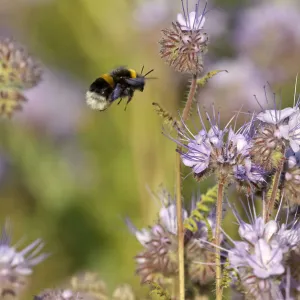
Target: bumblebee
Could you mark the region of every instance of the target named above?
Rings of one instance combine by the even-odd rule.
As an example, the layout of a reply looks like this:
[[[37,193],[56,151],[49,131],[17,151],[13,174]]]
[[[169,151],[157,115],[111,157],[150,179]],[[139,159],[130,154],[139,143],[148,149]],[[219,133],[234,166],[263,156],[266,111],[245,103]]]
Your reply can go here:
[[[153,71],[153,69],[143,75],[143,67],[140,74],[133,69],[128,69],[124,67],[121,67],[114,70],[109,73],[104,74],[98,78],[91,84],[89,89],[86,93],[86,101],[88,106],[95,110],[103,111],[107,109],[115,100],[120,99],[118,103],[119,105],[123,98],[127,98],[125,109],[132,99],[136,90],[143,92],[145,84],[145,77]]]

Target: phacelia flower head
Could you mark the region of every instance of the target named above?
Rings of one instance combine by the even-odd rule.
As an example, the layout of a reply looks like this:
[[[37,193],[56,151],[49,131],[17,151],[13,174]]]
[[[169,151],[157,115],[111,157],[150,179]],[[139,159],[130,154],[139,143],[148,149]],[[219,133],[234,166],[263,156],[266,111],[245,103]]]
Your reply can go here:
[[[228,125],[223,129],[221,129],[217,119],[213,119],[206,113],[208,119],[210,123],[210,127],[207,131],[203,123],[199,109],[198,109],[200,120],[203,128],[195,136],[186,126],[178,130],[181,139],[176,141],[184,149],[181,154],[183,164],[192,168],[194,175],[197,179],[201,179],[206,175],[214,173],[220,178],[228,183],[235,181],[242,186],[250,187],[254,185],[259,185],[264,183],[266,174],[262,168],[252,162],[250,155],[250,149],[249,144],[251,137],[251,123],[235,131]],[[213,114],[215,117],[215,110]]]
[[[0,113],[10,116],[16,109],[20,109],[22,103],[26,100],[22,93],[25,90],[34,87],[40,82],[42,73],[40,65],[31,58],[25,51],[10,40],[5,39],[0,41]]]
[[[24,289],[27,281],[27,277],[32,274],[34,265],[35,266],[44,260],[48,255],[40,252],[44,245],[44,243],[39,239],[33,242],[22,250],[18,250],[13,246],[11,244],[11,240],[7,231],[8,229],[6,224],[2,230],[0,241],[0,278],[1,294],[5,293],[5,291],[16,296],[20,294]]]
[[[152,226],[139,230],[135,228],[131,222],[127,219],[127,223],[131,231],[136,237],[144,249],[135,258],[137,265],[137,273],[141,278],[142,283],[151,282],[159,283],[163,287],[177,286],[178,266],[178,252],[177,223],[175,199],[165,190],[158,195],[163,205],[159,212],[157,221]],[[215,256],[213,247],[209,248],[203,240],[207,241],[212,238],[213,233],[215,230],[215,211],[213,210],[208,215],[206,222],[202,221],[192,221],[198,226],[192,231],[186,228],[184,235],[185,261],[188,280],[194,284],[203,286],[210,283],[214,280],[215,268],[214,260]],[[192,200],[191,212],[183,210],[183,218],[185,222],[190,222],[189,215],[191,219],[192,213],[201,198],[197,197],[197,201]],[[204,265],[198,262],[208,262]],[[210,227],[208,230],[207,223]]]
[[[252,222],[248,223],[244,222],[234,208],[231,208],[239,224],[239,234],[242,241],[235,241],[226,236],[233,243],[233,247],[228,250],[228,261],[231,269],[235,270],[240,282],[239,283],[244,292],[259,299],[284,299],[281,290],[288,259],[293,252],[300,244],[299,227],[297,223],[293,223],[288,226],[286,223],[280,224],[277,218],[266,223],[262,217],[256,215],[255,208],[248,215]],[[254,203],[253,198],[247,200],[252,202],[254,208]]]
[[[203,55],[207,50],[208,40],[208,36],[203,30],[205,20],[206,8],[206,3],[202,14],[199,9],[200,0],[197,3],[195,7],[195,11],[189,12],[188,3],[187,0],[185,6],[182,0],[182,4],[183,12],[177,15],[177,21],[172,23],[172,28],[162,30],[163,36],[160,41],[161,49],[160,48],[161,57],[165,59],[168,64],[176,69],[177,71],[185,73],[198,74],[202,72],[203,68]]]
[[[177,229],[176,206],[173,197],[164,189],[158,196],[162,203],[162,207],[159,212],[159,216],[157,222],[153,226],[139,230],[135,228],[133,224],[127,219],[127,223],[131,231],[136,237],[137,239],[144,248],[144,250],[136,256],[137,268],[137,273],[141,278],[141,282],[144,283],[148,281],[158,281],[159,276],[171,277],[177,274]],[[183,218],[187,218],[187,212],[183,209]]]
[[[261,165],[266,169],[271,170],[277,167],[274,163],[273,157],[277,152],[282,154],[289,149],[291,149],[295,152],[300,151],[300,118],[299,101],[295,102],[293,107],[288,107],[281,110],[279,109],[267,110],[263,111],[256,116],[256,119],[261,123],[256,127],[258,128],[252,140],[251,154],[255,162]]]

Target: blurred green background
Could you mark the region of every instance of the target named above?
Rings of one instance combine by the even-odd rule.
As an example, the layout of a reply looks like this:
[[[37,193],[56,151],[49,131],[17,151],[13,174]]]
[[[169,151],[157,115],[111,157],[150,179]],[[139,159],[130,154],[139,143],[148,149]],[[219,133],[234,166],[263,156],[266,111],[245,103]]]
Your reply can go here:
[[[175,115],[183,105],[188,77],[176,74],[160,59],[158,43],[161,29],[170,25],[180,7],[180,0],[151,1],[155,8],[166,7],[150,20],[139,18],[139,8],[150,1],[125,0],[22,0],[0,0],[0,33],[4,36],[11,36],[25,45],[45,65],[45,74],[43,82],[27,94],[29,101],[11,121],[2,121],[0,129],[0,206],[1,222],[10,217],[13,225],[13,241],[25,236],[28,243],[40,236],[46,243],[45,250],[53,255],[35,269],[30,296],[47,287],[56,286],[70,275],[82,270],[96,270],[111,288],[122,282],[127,282],[139,288],[139,279],[134,274],[135,264],[133,258],[141,248],[125,226],[124,218],[129,216],[138,227],[145,227],[155,219],[159,207],[147,192],[146,186],[155,191],[161,183],[174,192],[174,177],[175,144],[161,134],[161,120],[153,111],[151,103],[155,101]],[[105,112],[92,111],[85,105],[84,92],[96,77],[120,65],[126,65],[139,71],[144,64],[146,70],[155,68],[154,76],[159,79],[148,81],[144,93],[137,93],[125,113],[123,102],[120,106],[114,105]],[[233,29],[237,30],[240,26],[237,20],[242,10],[250,7],[250,1],[219,1],[211,4],[212,13],[221,14],[222,18],[210,21],[209,29],[212,33],[211,45],[207,59],[206,70],[222,59],[236,60],[242,53],[238,53],[232,40]],[[292,103],[293,87],[296,72],[292,73],[279,84],[285,103]],[[213,100],[226,116],[232,114],[234,108],[226,105],[225,92],[221,91]],[[184,195],[187,200],[198,187],[190,175],[184,182]],[[228,98],[239,82],[239,78],[235,76],[234,85],[226,84]],[[252,98],[254,92],[246,84],[242,90]],[[241,97],[235,104],[238,109],[245,100]],[[212,80],[207,89],[213,89],[216,81]],[[265,76],[262,81],[261,88],[269,78]],[[251,77],[245,81],[251,84]],[[205,181],[202,189],[208,187]],[[231,225],[228,221],[229,234]],[[242,67],[242,72],[248,72]]]

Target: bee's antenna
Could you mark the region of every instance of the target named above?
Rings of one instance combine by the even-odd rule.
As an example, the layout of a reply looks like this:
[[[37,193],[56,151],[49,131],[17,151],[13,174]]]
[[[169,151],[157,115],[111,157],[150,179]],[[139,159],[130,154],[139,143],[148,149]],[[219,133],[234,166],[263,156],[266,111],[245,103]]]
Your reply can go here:
[[[154,71],[154,69],[153,69],[149,71],[144,75],[143,76],[145,77],[150,74],[150,73]]]
[[[143,64],[141,71],[141,76],[142,74],[144,69],[144,65]]]

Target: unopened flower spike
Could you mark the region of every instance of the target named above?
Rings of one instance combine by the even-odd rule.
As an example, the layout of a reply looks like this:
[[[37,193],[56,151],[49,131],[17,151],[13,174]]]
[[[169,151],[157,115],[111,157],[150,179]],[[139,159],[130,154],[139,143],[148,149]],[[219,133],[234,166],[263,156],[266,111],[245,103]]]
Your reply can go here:
[[[160,53],[162,58],[166,60],[167,63],[178,71],[184,73],[189,73],[195,75],[200,74],[203,70],[203,55],[207,51],[208,41],[208,35],[204,32],[203,27],[205,22],[205,18],[207,3],[206,3],[202,12],[201,11],[199,5],[201,0],[198,0],[195,6],[195,11],[189,11],[188,0],[184,3],[182,0],[182,13],[177,14],[177,21],[173,22],[171,28],[162,30],[163,35],[159,43],[161,46]]]
[[[11,116],[15,110],[21,110],[22,104],[26,99],[23,94],[24,90],[34,87],[41,81],[42,71],[40,65],[30,56],[26,53],[24,49],[19,47],[15,43],[8,39],[0,39],[0,114],[4,115]]]

